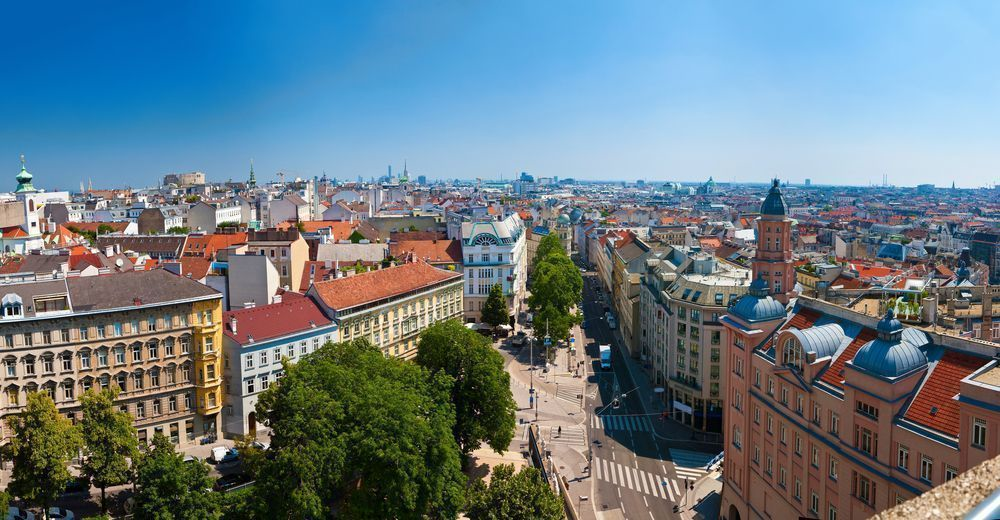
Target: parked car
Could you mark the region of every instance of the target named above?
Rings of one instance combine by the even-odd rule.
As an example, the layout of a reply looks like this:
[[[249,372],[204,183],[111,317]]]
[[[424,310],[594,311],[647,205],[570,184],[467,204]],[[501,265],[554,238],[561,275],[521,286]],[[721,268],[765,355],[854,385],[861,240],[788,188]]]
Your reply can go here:
[[[235,461],[239,459],[238,451],[234,448],[228,448],[224,446],[217,446],[212,448],[211,455],[211,462],[218,464],[222,464]]]
[[[82,477],[76,478],[69,481],[66,486],[63,495],[70,495],[89,494],[90,490],[90,484],[89,479]]]
[[[200,462],[198,458],[192,455],[186,455],[183,461],[187,463],[193,463]]]
[[[252,481],[252,480],[249,474],[241,472],[222,476],[218,479],[217,479],[213,487],[215,491],[220,491],[220,492],[229,490]]]
[[[74,520],[75,516],[72,511],[57,507],[50,507],[48,511],[48,518],[55,520]]]
[[[29,511],[23,510],[17,507],[10,506],[7,513],[6,520],[35,520],[35,515]]]

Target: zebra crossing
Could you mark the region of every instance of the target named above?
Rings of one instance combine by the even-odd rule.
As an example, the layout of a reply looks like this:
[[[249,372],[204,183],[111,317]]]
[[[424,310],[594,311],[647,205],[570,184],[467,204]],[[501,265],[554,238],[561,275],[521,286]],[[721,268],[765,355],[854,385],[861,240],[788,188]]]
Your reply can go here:
[[[663,476],[601,458],[595,457],[592,462],[592,473],[597,479],[647,495],[676,502],[682,495],[683,485],[672,479],[668,479]]]
[[[603,415],[601,416],[591,415],[591,427],[596,429],[633,431],[640,432],[652,432],[653,428],[652,424],[648,416],[614,415]]]
[[[582,426],[562,426],[561,435],[555,427],[548,427],[548,442],[554,444],[560,444],[580,446],[587,446],[585,430]]]
[[[578,396],[583,393],[583,386],[578,384],[574,385],[574,384],[561,383],[557,388],[556,397],[576,404],[580,404],[580,400]]]

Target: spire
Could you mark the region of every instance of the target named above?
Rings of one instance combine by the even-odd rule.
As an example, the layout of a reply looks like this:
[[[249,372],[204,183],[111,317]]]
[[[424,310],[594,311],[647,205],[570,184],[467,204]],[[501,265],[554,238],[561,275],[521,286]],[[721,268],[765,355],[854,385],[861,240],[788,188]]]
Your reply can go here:
[[[256,182],[255,175],[253,167],[253,160],[251,157],[250,162],[250,169],[249,178],[247,184],[247,189],[252,189],[256,187]]]
[[[37,191],[32,184],[33,176],[26,170],[25,157],[22,153],[20,157],[21,165],[21,169],[16,178],[18,185],[14,193],[31,192]]]

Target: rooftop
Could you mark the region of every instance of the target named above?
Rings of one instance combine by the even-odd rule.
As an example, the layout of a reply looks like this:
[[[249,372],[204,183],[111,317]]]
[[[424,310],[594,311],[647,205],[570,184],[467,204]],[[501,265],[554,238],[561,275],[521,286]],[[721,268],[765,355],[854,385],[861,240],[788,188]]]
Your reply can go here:
[[[304,331],[313,328],[327,325],[331,322],[312,299],[287,293],[283,295],[284,301],[251,308],[225,312],[223,316],[224,322],[224,335],[240,344],[263,341]],[[235,318],[235,332],[233,327]]]
[[[315,293],[327,306],[338,311],[429,287],[441,282],[461,279],[462,274],[438,269],[422,261],[410,263],[337,279],[315,283],[310,291]]]

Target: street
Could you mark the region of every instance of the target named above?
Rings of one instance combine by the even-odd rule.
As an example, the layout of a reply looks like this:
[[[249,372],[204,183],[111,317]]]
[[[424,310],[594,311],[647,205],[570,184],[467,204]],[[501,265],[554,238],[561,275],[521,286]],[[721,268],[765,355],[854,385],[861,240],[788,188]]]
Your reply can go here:
[[[525,406],[517,415],[526,422],[534,421],[536,410],[528,406],[528,386],[533,386],[538,397],[537,422],[560,470],[571,482],[571,494],[582,518],[671,519],[680,517],[672,508],[679,504],[682,512],[695,504],[694,491],[688,491],[685,485],[709,474],[705,467],[718,452],[717,446],[689,440],[683,427],[662,419],[649,400],[656,399],[654,390],[644,378],[638,384],[631,370],[642,370],[635,361],[624,357],[620,346],[604,317],[604,307],[595,288],[596,275],[586,271],[583,298],[584,328],[576,327],[572,333],[578,354],[572,357],[568,349],[559,349],[548,372],[543,372],[544,352],[540,338],[533,352],[537,369],[532,373],[528,370],[530,347],[510,351],[512,382],[518,402]],[[612,344],[611,370],[601,370],[597,346]],[[568,462],[577,459],[576,453],[580,454],[580,468]],[[613,405],[616,395],[620,403]],[[574,377],[579,368],[580,378]]]

